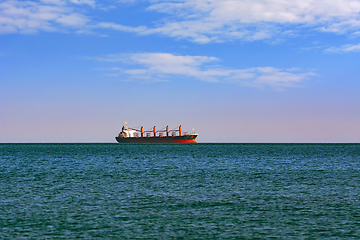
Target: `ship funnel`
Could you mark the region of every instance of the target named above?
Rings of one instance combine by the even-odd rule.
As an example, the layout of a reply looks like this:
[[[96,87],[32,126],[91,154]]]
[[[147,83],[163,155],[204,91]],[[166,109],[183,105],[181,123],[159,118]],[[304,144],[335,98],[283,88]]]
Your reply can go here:
[[[143,137],[144,132],[143,127],[142,125],[141,130],[141,137]]]
[[[154,137],[156,137],[156,127],[155,125],[153,129]]]
[[[179,129],[179,136],[181,136],[182,132],[182,128],[180,124]]]
[[[169,126],[167,126],[166,129],[166,135],[169,136]]]

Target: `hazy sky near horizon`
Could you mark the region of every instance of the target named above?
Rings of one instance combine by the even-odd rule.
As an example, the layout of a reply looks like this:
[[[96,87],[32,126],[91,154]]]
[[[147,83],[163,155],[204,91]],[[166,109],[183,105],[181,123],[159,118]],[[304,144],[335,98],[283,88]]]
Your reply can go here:
[[[175,129],[181,124],[184,130],[191,131],[192,127],[199,133],[198,142],[360,142],[360,0],[284,0],[105,0],[42,0],[34,1],[0,0],[0,142],[112,142],[126,121],[133,127],[152,128],[155,124],[159,130],[167,125]]]

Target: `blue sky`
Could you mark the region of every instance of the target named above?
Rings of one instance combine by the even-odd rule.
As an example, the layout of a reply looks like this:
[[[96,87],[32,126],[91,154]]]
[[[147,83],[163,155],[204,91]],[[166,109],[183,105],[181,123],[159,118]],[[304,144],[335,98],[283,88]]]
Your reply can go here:
[[[0,142],[112,142],[126,120],[130,126],[148,129],[155,125],[160,129],[168,124],[172,129],[181,124],[184,130],[191,131],[193,126],[199,134],[198,142],[360,142],[360,0],[295,0],[289,1],[267,0],[112,0],[105,1],[87,0],[50,0],[28,1],[2,0],[0,4]]]

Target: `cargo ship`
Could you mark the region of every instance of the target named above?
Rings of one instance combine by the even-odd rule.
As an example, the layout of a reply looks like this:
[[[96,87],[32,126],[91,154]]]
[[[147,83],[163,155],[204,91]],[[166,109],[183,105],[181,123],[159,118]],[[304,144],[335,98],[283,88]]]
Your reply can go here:
[[[181,124],[178,129],[173,130],[169,130],[169,126],[161,130],[157,131],[155,125],[151,130],[145,131],[143,127],[139,129],[129,128],[125,121],[125,126],[122,127],[122,130],[117,137],[115,137],[116,141],[120,143],[196,143],[196,138],[198,134],[194,132],[194,128],[193,133],[189,134],[188,132],[182,132]]]

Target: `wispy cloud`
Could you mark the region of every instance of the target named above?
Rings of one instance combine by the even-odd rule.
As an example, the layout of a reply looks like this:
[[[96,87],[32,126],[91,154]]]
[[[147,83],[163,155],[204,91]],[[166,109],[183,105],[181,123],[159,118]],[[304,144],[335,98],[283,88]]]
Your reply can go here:
[[[165,18],[157,27],[150,28],[143,33],[150,34],[156,33],[179,38],[185,38],[195,42],[204,43],[216,41],[224,41],[234,39],[241,39],[250,41],[282,37],[290,33],[292,35],[304,28],[323,31],[334,32],[339,34],[357,32],[360,28],[360,2],[357,0],[335,0],[331,1],[309,0],[293,0],[289,1],[267,0],[182,0],[178,1],[151,1],[152,4],[148,7],[148,10],[169,14],[169,18]]]
[[[337,53],[354,52],[360,52],[360,44],[348,44],[338,47],[332,47],[325,50],[325,52],[332,53]]]
[[[162,13],[156,21],[151,23],[146,23],[142,26],[132,27],[127,23],[107,21],[94,21],[96,16],[85,15],[82,8],[87,7],[96,8],[100,10],[107,10],[115,7],[112,5],[108,7],[99,5],[93,0],[49,0],[31,1],[5,0],[0,2],[0,33],[31,33],[39,31],[57,31],[73,29],[79,33],[92,33],[98,29],[109,29],[117,31],[133,32],[142,35],[158,34],[176,38],[186,39],[199,43],[222,42],[240,39],[245,41],[268,40],[272,41],[300,35],[306,31],[323,31],[356,36],[360,31],[360,0],[333,0],[329,1],[315,0],[293,0],[289,1],[269,0],[181,0],[177,1],[165,0],[117,0],[118,4],[126,5],[130,3],[135,4],[139,2],[146,5],[146,10]]]
[[[6,1],[0,2],[0,33],[35,33],[39,31],[65,31],[70,28],[74,29],[78,29],[86,25],[90,20],[89,18],[80,13],[76,12],[73,8],[68,6],[69,2],[76,4],[86,4],[91,6],[95,3],[90,0],[73,0],[69,1],[55,0],[44,0],[40,2],[8,0],[10,1]]]
[[[131,27],[123,25],[110,22],[98,22],[100,23],[95,23],[90,26],[88,26],[88,28],[93,29],[101,28],[102,29],[109,29],[123,31],[127,32],[131,32],[140,33],[146,31],[147,29],[145,26]]]
[[[173,78],[177,76],[190,78],[208,82],[213,82],[232,83],[254,87],[270,87],[276,90],[282,91],[290,87],[297,87],[302,86],[303,82],[316,74],[312,72],[300,72],[298,68],[293,68],[285,70],[271,67],[257,67],[245,69],[228,69],[218,65],[220,60],[218,58],[205,56],[185,56],[175,55],[168,53],[137,53],[135,54],[115,54],[102,57],[92,58],[98,61],[109,62],[115,63],[120,62],[136,66],[135,68],[122,68],[118,67],[106,69],[109,73],[108,76],[121,76],[131,80],[162,81]]]

